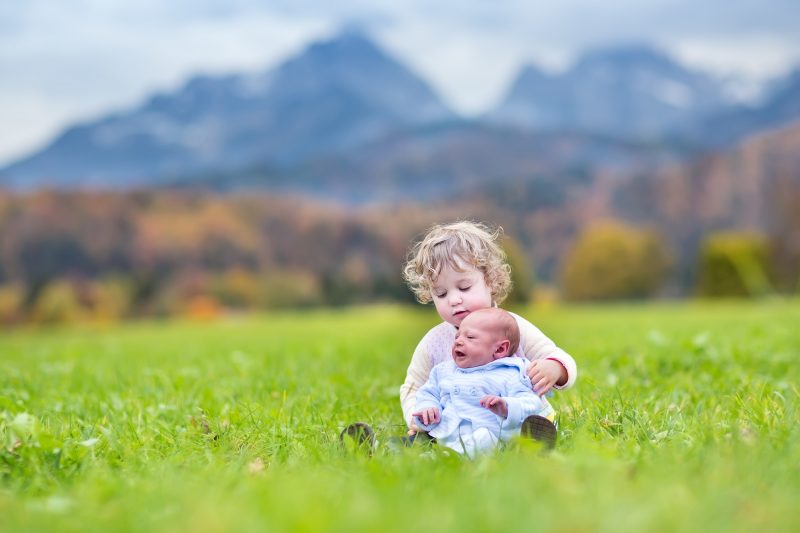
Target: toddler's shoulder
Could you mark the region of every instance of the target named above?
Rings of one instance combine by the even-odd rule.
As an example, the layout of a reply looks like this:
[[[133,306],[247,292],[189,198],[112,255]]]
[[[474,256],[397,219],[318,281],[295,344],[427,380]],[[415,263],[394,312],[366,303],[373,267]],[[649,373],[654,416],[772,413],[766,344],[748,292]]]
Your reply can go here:
[[[513,312],[508,312],[516,321],[518,325],[520,332],[520,336],[524,338],[528,336],[539,336],[543,334],[539,328],[525,318]]]
[[[523,325],[528,325],[532,326],[533,325],[530,321],[518,314],[510,311],[507,312],[517,321],[518,325],[522,326]]]

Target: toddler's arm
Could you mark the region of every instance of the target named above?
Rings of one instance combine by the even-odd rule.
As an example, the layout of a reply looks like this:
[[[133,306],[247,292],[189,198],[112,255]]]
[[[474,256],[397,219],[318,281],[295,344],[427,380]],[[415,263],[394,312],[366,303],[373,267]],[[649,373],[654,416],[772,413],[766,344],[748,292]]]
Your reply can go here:
[[[539,359],[532,361],[528,372],[528,376],[533,389],[537,394],[544,395],[560,383],[565,384],[569,376],[564,365],[553,359]]]
[[[520,347],[526,358],[531,362],[542,361],[529,367],[529,374],[535,387],[544,378],[549,378],[537,387],[537,393],[543,394],[552,387],[559,389],[567,389],[573,386],[577,377],[577,366],[573,357],[558,346],[535,326],[525,319],[512,313],[517,321],[520,331]],[[558,379],[562,369],[566,372],[566,378],[562,383]]]

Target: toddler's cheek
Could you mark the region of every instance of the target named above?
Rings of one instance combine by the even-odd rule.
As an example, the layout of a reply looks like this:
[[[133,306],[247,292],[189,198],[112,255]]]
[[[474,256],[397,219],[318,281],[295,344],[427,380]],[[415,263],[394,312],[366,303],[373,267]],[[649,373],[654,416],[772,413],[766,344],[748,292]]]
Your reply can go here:
[[[451,313],[446,312],[446,310],[437,303],[434,298],[434,305],[437,313],[443,321],[448,322],[452,324],[452,318]]]

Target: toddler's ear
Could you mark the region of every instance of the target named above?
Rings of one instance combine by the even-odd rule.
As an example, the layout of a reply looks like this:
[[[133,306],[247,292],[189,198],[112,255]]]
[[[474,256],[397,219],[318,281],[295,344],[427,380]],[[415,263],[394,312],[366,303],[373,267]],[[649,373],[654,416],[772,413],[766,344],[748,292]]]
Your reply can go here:
[[[512,354],[509,353],[510,347],[510,341],[506,339],[504,340],[500,341],[496,347],[493,355],[494,359],[504,358]]]

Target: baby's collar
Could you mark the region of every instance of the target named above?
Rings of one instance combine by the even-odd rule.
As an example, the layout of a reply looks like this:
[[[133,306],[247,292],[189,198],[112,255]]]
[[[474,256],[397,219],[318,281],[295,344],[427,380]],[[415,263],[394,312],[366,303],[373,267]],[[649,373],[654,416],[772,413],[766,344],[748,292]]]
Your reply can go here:
[[[480,366],[467,368],[455,367],[459,370],[467,373],[476,371],[492,369],[493,368],[506,366],[511,367],[520,368],[524,363],[520,357],[513,355],[501,358]]]

